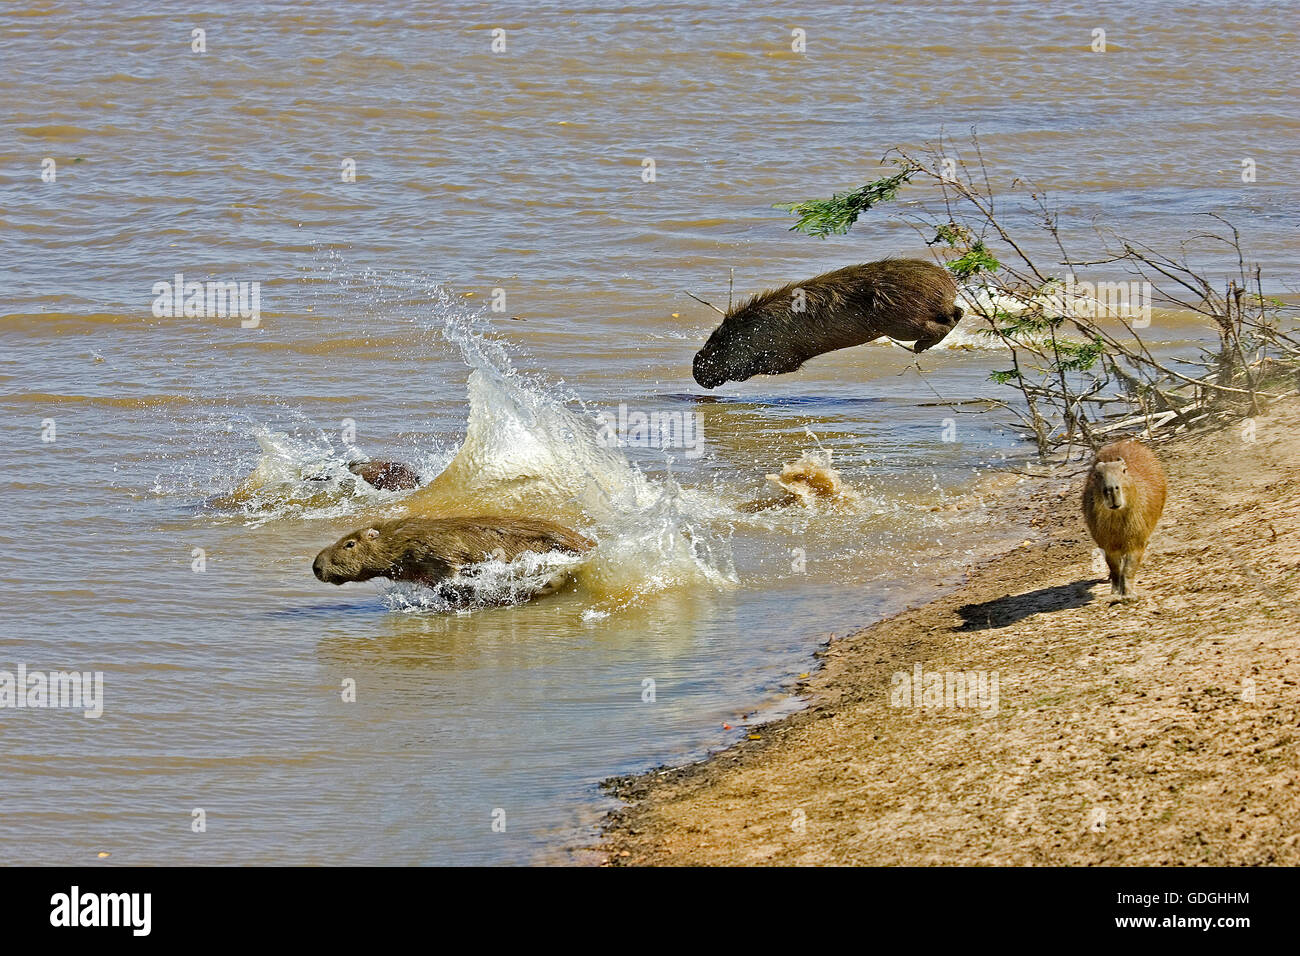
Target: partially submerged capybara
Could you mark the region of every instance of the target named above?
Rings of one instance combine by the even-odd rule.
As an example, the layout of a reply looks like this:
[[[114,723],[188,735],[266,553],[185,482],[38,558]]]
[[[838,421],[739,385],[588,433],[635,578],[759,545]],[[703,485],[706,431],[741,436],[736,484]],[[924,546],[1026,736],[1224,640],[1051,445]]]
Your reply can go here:
[[[420,475],[413,469],[404,463],[390,460],[361,460],[351,462],[347,465],[348,471],[360,478],[375,489],[392,491],[413,489],[420,486]],[[313,474],[305,476],[307,481],[328,481],[333,477],[329,474]]]
[[[700,386],[713,389],[729,381],[743,381],[757,374],[778,375],[795,371],[813,356],[869,342],[884,336],[903,341],[913,341],[917,354],[940,342],[960,320],[963,311],[954,304],[956,285],[948,270],[930,262],[914,259],[887,259],[848,267],[756,295],[729,312],[694,358],[692,375]]]
[[[1125,598],[1135,594],[1135,581],[1150,537],[1162,513],[1167,493],[1167,483],[1163,468],[1152,452],[1134,438],[1107,444],[1099,450],[1086,482],[1083,497],[1083,508],[1086,521],[1093,538],[1104,553],[1108,568],[1112,594]]]
[[[381,577],[435,587],[465,567],[490,560],[512,561],[525,552],[581,554],[594,546],[594,542],[579,533],[549,521],[498,516],[427,518],[412,517],[377,523],[349,533],[318,554],[312,566],[315,576],[321,581],[338,585]],[[566,575],[558,574],[538,593],[547,594],[564,586]]]
[[[348,470],[379,490],[408,490],[420,487],[420,475],[409,466],[401,462],[385,460],[354,461],[348,465]]]

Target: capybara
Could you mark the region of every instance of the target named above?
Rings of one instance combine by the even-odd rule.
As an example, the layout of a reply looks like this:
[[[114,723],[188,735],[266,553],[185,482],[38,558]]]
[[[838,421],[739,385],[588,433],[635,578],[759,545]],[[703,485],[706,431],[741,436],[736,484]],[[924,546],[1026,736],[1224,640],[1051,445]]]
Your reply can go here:
[[[338,585],[380,577],[434,587],[466,566],[494,559],[510,562],[525,552],[545,553],[555,551],[579,555],[594,546],[594,542],[579,533],[549,521],[498,516],[429,518],[410,517],[378,523],[353,531],[319,553],[313,563],[313,573],[321,581]],[[563,586],[568,576],[562,573],[554,576],[538,594],[549,594]]]
[[[385,460],[352,461],[347,467],[350,472],[378,490],[410,490],[420,486],[420,478],[417,472],[409,466],[401,462]],[[328,474],[313,474],[305,476],[307,481],[329,481],[332,476]]]
[[[756,295],[729,311],[694,358],[693,377],[700,386],[713,389],[729,381],[744,381],[757,374],[776,375],[794,372],[813,356],[865,343],[884,336],[914,343],[917,354],[940,342],[962,317],[962,309],[954,304],[957,284],[947,270],[930,262],[914,259],[887,259],[848,267]]]
[[[1093,538],[1104,553],[1108,568],[1112,594],[1125,598],[1134,595],[1136,578],[1150,537],[1162,513],[1167,493],[1167,480],[1161,464],[1151,451],[1135,439],[1127,439],[1108,444],[1099,450],[1086,482],[1083,497],[1083,508],[1086,521]]]
[[[348,465],[349,471],[361,478],[369,484],[379,490],[410,490],[420,486],[420,478],[416,471],[404,463],[384,460],[355,461]]]

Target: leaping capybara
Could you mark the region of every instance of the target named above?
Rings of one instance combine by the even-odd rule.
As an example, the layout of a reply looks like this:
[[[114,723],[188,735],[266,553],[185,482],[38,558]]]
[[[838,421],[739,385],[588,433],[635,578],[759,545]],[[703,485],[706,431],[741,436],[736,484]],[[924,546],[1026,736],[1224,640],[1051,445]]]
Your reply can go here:
[[[887,259],[851,266],[756,295],[730,311],[693,359],[693,377],[704,388],[715,388],[729,381],[743,381],[757,374],[776,375],[793,372],[814,356],[887,337],[913,342],[917,354],[940,342],[962,317],[962,309],[954,304],[956,285],[949,271],[928,261],[912,259]]]
[[[1099,450],[1086,482],[1083,497],[1083,510],[1088,527],[1095,541],[1105,554],[1112,594],[1124,598],[1134,595],[1136,576],[1144,556],[1148,541],[1162,513],[1167,493],[1167,482],[1163,468],[1153,453],[1137,440],[1127,439],[1106,445]]]
[[[555,551],[573,554],[584,553],[595,543],[579,533],[546,520],[489,516],[481,517],[423,518],[412,517],[377,523],[349,533],[317,555],[312,570],[319,580],[337,585],[381,577],[434,587],[466,566],[494,559],[509,562],[526,552],[545,553]],[[563,586],[567,576],[559,573],[538,593],[547,594]]]

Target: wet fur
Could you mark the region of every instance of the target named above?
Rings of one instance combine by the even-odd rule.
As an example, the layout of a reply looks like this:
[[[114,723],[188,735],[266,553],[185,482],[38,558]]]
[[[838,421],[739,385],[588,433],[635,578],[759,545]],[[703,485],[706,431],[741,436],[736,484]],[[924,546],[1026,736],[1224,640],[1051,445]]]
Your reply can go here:
[[[382,460],[352,462],[348,466],[348,470],[378,490],[410,490],[420,486],[420,478],[416,471],[402,462]]]
[[[1143,560],[1149,539],[1163,511],[1167,493],[1167,480],[1162,466],[1152,452],[1135,439],[1110,443],[1099,450],[1086,482],[1083,497],[1083,508],[1086,522],[1094,540],[1104,553],[1108,568],[1112,594],[1122,599],[1135,596],[1136,576]]]
[[[378,523],[353,531],[319,553],[312,565],[315,576],[325,583],[340,584],[383,577],[396,581],[408,581],[434,587],[466,566],[498,558],[508,562],[527,552],[544,553],[554,551],[576,554],[589,550],[595,543],[579,533],[547,520],[494,517],[407,518]]]
[[[348,471],[371,486],[379,490],[410,490],[420,486],[420,475],[409,466],[401,462],[386,460],[367,460],[348,463]],[[309,481],[328,481],[332,477],[328,474],[314,474],[305,476]]]
[[[756,295],[729,312],[694,358],[693,377],[702,387],[713,388],[730,381],[743,381],[757,374],[776,375],[795,371],[814,356],[862,344],[885,336],[902,341],[915,341],[914,350],[919,353],[941,341],[959,321],[963,311],[953,303],[957,286],[948,271],[930,262],[913,259],[889,259],[843,268]],[[803,289],[806,310],[794,312],[794,294]]]

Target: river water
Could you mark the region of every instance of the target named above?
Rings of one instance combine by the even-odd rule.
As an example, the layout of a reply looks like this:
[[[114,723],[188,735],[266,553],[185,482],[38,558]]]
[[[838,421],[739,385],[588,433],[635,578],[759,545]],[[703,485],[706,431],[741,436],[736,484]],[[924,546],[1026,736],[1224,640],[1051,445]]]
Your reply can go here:
[[[884,151],[976,127],[989,166],[1040,182],[1057,198],[1068,238],[1086,242],[1095,221],[1169,247],[1203,226],[1206,211],[1231,217],[1270,276],[1295,277],[1300,142],[1292,70],[1294,6],[1277,3],[956,3],[474,4],[455,1],[408,9],[348,3],[239,3],[218,14],[180,4],[6,5],[0,20],[0,332],[5,440],[0,448],[1,670],[103,672],[102,717],[67,708],[0,708],[0,863],[515,863],[577,859],[603,806],[601,778],[692,757],[737,739],[747,716],[780,712],[819,641],[933,594],[985,553],[1025,536],[978,505],[1003,457],[1025,451],[1001,418],[932,404],[1003,393],[987,379],[1001,356],[965,327],[919,360],[884,342],[823,357],[796,374],[703,392],[690,378],[690,359],[718,318],[684,291],[724,304],[731,268],[738,295],[884,255],[929,255],[917,232],[887,212],[864,218],[850,235],[821,241],[794,234],[776,202],[820,196],[875,178]],[[577,525],[599,542],[567,593],[526,604],[448,614],[412,587],[320,584],[309,571],[314,553],[352,527],[405,514],[531,513]],[[155,314],[155,283],[184,279],[259,283],[257,325],[232,317]],[[782,492],[767,476],[802,458],[838,468],[848,496],[752,510]],[[666,449],[601,441],[598,416],[661,415],[703,439]],[[417,493],[361,491],[344,473],[352,456],[401,458],[431,482]],[[1183,316],[1156,320],[1151,338],[1171,350],[1201,335]],[[1090,50],[1095,28],[1106,29],[1107,51]]]

